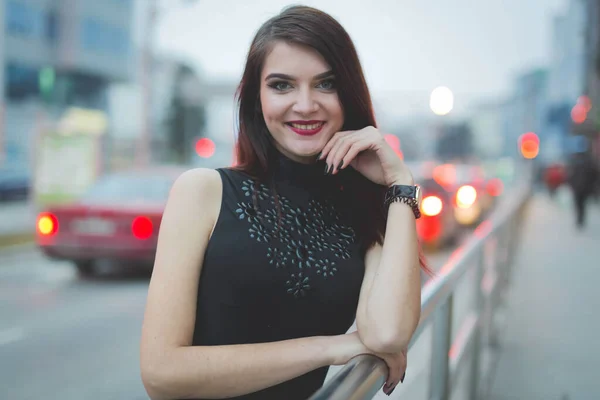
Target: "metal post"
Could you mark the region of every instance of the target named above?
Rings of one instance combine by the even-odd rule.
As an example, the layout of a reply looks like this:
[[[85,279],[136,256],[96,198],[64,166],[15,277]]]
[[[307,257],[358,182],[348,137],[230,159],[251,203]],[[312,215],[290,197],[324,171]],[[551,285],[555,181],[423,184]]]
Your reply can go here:
[[[151,148],[150,144],[153,136],[152,131],[153,80],[153,67],[154,63],[153,50],[155,31],[156,26],[158,9],[157,0],[147,0],[148,8],[148,14],[146,29],[142,46],[141,74],[142,100],[142,123],[141,136],[138,138],[136,152],[136,164],[139,166],[147,165],[150,161]]]
[[[486,306],[486,312],[488,320],[486,321],[487,329],[487,344],[491,347],[496,349],[499,345],[494,316],[501,299],[504,294],[505,288],[508,284],[508,270],[510,246],[510,224],[506,223],[498,232],[498,245],[494,260],[494,265],[493,267],[496,280],[495,286],[491,289]],[[500,250],[503,254],[501,260],[499,256]]]
[[[453,295],[450,295],[444,304],[443,303],[435,313],[433,323],[431,372],[429,398],[431,400],[449,400],[451,396],[449,361],[449,353],[451,344],[452,320],[452,311]]]
[[[480,362],[481,356],[480,352],[481,348],[481,333],[482,329],[484,305],[483,304],[484,298],[482,290],[482,280],[484,275],[485,255],[485,245],[480,247],[478,253],[476,261],[474,286],[475,285],[474,311],[477,317],[477,323],[473,335],[473,341],[470,377],[469,390],[469,400],[477,400],[478,396],[480,369]]]

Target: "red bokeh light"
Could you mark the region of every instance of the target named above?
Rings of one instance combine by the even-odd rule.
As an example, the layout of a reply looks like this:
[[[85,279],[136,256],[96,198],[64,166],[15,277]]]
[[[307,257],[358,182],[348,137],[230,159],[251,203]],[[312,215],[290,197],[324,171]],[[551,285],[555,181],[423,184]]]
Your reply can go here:
[[[585,105],[578,103],[572,108],[571,113],[571,117],[574,123],[577,124],[581,124],[586,120],[587,116],[587,110]]]
[[[539,142],[540,144],[539,137],[533,132],[528,132],[524,134],[519,138],[520,151],[524,158],[528,159],[532,159],[536,157],[539,153]]]
[[[198,155],[203,158],[209,158],[213,156],[216,148],[215,143],[211,139],[207,138],[202,138],[197,141],[195,146],[195,150]]]

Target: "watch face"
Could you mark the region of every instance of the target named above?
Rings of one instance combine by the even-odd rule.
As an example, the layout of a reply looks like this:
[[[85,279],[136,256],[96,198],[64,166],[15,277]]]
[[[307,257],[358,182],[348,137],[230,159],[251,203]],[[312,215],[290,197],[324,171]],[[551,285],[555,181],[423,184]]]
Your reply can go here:
[[[399,195],[414,198],[416,197],[415,188],[415,186],[401,185],[399,185],[396,190],[396,193]]]

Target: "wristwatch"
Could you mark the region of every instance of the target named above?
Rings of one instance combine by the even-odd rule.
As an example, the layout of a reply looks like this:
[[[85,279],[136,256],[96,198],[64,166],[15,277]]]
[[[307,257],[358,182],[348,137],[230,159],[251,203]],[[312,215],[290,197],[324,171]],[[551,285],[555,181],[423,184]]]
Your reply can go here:
[[[387,209],[392,202],[402,202],[410,206],[417,220],[421,217],[420,207],[422,194],[420,186],[416,185],[391,185],[386,192],[384,203]]]

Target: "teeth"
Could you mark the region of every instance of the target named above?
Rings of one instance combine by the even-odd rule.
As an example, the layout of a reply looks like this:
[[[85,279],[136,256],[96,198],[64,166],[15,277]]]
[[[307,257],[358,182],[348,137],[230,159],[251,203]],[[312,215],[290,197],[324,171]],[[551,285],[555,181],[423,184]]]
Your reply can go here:
[[[319,123],[315,124],[305,125],[293,123],[290,125],[297,129],[308,130],[316,129],[323,125],[325,123]]]

